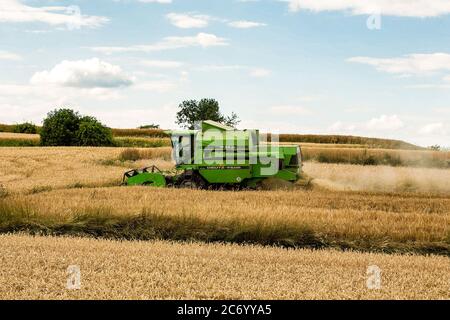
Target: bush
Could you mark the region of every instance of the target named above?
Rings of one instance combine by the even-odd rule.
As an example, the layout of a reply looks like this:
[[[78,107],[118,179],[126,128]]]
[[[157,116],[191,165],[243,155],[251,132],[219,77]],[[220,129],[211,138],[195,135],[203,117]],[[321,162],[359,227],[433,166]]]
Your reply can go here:
[[[41,132],[41,145],[46,146],[108,146],[112,145],[112,130],[104,126],[96,119],[94,117],[82,116],[78,113],[70,109],[60,109],[50,112],[44,122]]]
[[[14,133],[22,133],[31,134],[35,134],[38,132],[37,128],[34,124],[27,122],[24,123],[15,125],[14,128]]]
[[[77,133],[76,137],[78,142],[77,144],[81,146],[109,146],[113,144],[112,131],[108,128],[104,126],[93,117],[85,117],[81,119],[81,121]]]

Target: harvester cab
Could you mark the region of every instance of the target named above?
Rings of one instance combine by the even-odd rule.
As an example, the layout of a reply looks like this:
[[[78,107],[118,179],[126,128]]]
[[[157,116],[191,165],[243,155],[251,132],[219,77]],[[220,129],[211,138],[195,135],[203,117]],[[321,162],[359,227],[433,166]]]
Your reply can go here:
[[[171,138],[173,156],[177,173],[173,174],[164,173],[155,167],[146,168],[139,170],[131,170],[124,175],[124,185],[146,185],[158,187],[172,186],[176,187],[202,189],[258,189],[263,181],[270,178],[274,178],[293,183],[300,179],[302,171],[302,159],[301,150],[298,145],[281,145],[277,143],[260,143],[259,130],[238,130],[213,121],[203,121],[195,130],[167,131]]]

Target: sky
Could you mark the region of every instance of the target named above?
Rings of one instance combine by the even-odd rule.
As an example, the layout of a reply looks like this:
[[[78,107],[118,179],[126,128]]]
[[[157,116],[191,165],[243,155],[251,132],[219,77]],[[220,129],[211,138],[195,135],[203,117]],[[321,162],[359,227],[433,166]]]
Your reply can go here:
[[[241,120],[239,128],[258,128],[264,131],[288,133],[343,134],[400,139],[423,146],[438,145],[450,148],[450,0],[107,0],[0,0],[0,123],[15,123],[31,121],[39,125],[48,112],[58,107],[69,107],[83,114],[93,115],[110,127],[128,128],[154,123],[164,128],[176,128],[175,117],[179,103],[188,99],[214,98],[219,101],[224,115],[235,111]]]

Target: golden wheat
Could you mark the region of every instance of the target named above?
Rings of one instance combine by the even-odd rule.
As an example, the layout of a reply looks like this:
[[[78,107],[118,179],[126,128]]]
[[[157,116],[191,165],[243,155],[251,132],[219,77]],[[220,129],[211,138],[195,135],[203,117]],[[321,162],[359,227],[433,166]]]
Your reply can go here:
[[[450,274],[448,258],[441,257],[405,256],[328,251],[290,250],[253,246],[190,244],[183,244],[163,242],[120,242],[74,238],[50,238],[13,235],[0,235],[0,264],[0,299],[449,299],[448,281]],[[66,286],[68,277],[67,268],[71,265],[79,266],[81,274],[81,289],[69,291]],[[381,289],[367,289],[367,268],[376,264],[381,270]]]
[[[450,230],[450,198],[425,196],[383,195],[360,193],[352,193],[311,191],[222,192],[163,189],[156,189],[145,187],[116,187],[109,188],[57,190],[24,196],[11,196],[6,200],[13,205],[27,207],[36,215],[52,217],[68,221],[85,212],[104,212],[120,216],[135,216],[145,213],[161,214],[168,217],[189,218],[196,218],[207,223],[223,222],[236,223],[241,225],[282,226],[299,227],[306,226],[322,235],[343,239],[386,239],[405,244],[412,241],[418,243],[442,243],[446,241]]]
[[[28,134],[16,133],[4,132],[0,132],[0,140],[8,139],[11,140],[15,139],[16,140],[30,140],[30,139],[38,141],[40,140],[40,138],[39,134]]]
[[[28,148],[6,148],[0,148],[0,182],[11,192],[21,192],[28,193],[34,190],[63,188],[76,185],[83,186],[98,186],[119,185],[124,172],[131,169],[155,164],[164,169],[170,169],[172,166],[171,162],[163,160],[170,152],[170,148],[142,149],[143,156],[153,157],[151,161],[146,159],[135,162],[119,162],[119,155],[126,149],[122,148],[92,148],[70,147]]]

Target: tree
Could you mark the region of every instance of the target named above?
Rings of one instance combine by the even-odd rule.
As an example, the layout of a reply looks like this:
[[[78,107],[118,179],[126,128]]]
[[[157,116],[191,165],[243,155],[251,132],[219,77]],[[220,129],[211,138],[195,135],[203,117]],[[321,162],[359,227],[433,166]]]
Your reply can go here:
[[[44,146],[70,146],[77,145],[77,140],[76,133],[79,127],[81,118],[79,114],[70,109],[60,109],[49,112],[46,119],[44,120],[41,132],[41,144]]]
[[[113,144],[112,130],[104,126],[95,118],[86,116],[86,117],[81,118],[79,127],[76,134],[77,141],[77,145],[82,146],[109,146]]]
[[[49,112],[41,130],[41,144],[44,146],[107,146],[112,145],[113,142],[111,129],[106,127],[93,117],[86,116],[82,116],[78,113],[70,109],[60,109]]]
[[[433,145],[428,148],[434,151],[440,151],[441,149],[442,148],[438,145]]]
[[[231,126],[236,126],[240,122],[237,115],[233,112],[232,112],[231,116],[225,116],[220,113],[219,103],[214,99],[203,99],[199,101],[193,100],[187,100],[182,102],[179,106],[179,110],[176,116],[177,118],[176,123],[184,128],[190,129],[194,129],[196,123],[200,121],[207,120],[211,120]]]
[[[20,133],[35,134],[38,132],[37,127],[32,123],[26,122],[24,123],[15,125],[14,128],[14,133]]]

